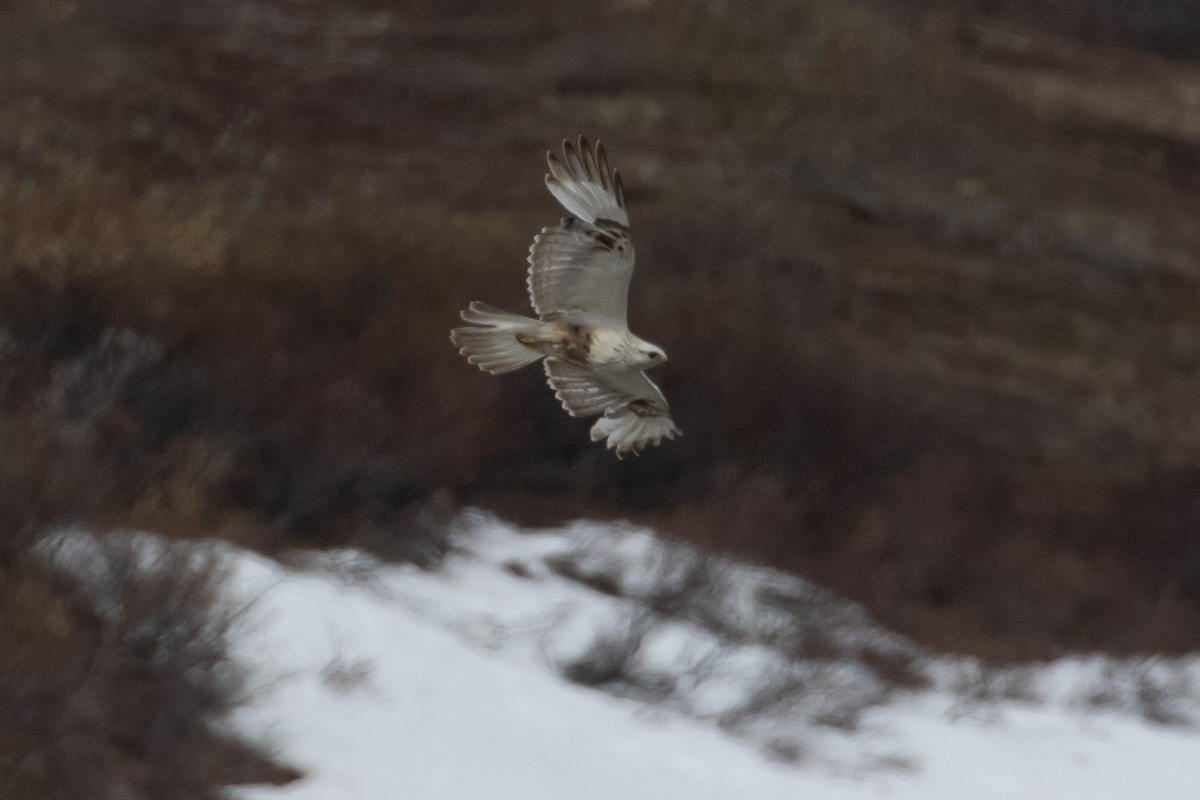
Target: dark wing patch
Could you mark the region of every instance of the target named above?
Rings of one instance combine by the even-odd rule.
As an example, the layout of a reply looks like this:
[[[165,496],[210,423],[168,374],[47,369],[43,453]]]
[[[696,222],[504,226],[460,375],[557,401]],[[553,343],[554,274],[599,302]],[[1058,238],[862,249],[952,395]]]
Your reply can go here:
[[[628,368],[592,369],[548,357],[544,363],[548,382],[567,411],[574,416],[601,416],[590,431],[593,441],[607,438],[607,446],[620,457],[628,453],[639,453],[646,445],[658,445],[664,438],[671,439],[681,432],[670,417],[668,403],[658,388],[642,371]]]
[[[580,136],[577,147],[564,139],[562,159],[552,151],[546,155],[550,172],[545,178],[548,189],[568,211],[592,224],[601,218],[627,225],[629,221],[626,213],[622,182],[618,171],[610,168],[604,148],[597,142],[594,151],[585,137]]]
[[[634,267],[634,249],[625,225],[604,219],[594,225],[575,217],[565,217],[558,227],[544,229],[536,236],[529,255],[528,287],[532,305],[541,317],[575,311],[592,313],[622,325],[626,323],[629,285]]]

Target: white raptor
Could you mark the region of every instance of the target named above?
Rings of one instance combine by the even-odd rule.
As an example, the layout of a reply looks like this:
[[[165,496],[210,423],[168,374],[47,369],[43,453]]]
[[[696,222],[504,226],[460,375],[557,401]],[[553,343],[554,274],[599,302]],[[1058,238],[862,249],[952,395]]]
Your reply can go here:
[[[544,228],[535,238],[529,254],[528,288],[537,320],[473,301],[460,317],[473,325],[452,329],[450,338],[471,363],[492,374],[512,371],[543,358],[548,382],[567,411],[574,416],[601,416],[590,431],[593,442],[604,438],[619,457],[680,433],[670,416],[668,402],[643,371],[666,361],[664,350],[630,333],[627,322],[628,289],[635,262],[620,174],[609,166],[604,149],[597,143],[594,150],[581,135],[577,146],[564,140],[562,158],[548,152],[549,173],[545,179],[550,191],[569,213],[557,226]]]

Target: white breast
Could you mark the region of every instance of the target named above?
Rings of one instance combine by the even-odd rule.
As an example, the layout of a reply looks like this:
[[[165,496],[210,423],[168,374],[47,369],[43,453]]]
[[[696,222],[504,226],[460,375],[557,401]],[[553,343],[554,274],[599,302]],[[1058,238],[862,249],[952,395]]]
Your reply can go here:
[[[591,362],[595,364],[629,363],[633,356],[633,352],[629,333],[625,330],[610,328],[595,328],[593,332],[589,354]]]

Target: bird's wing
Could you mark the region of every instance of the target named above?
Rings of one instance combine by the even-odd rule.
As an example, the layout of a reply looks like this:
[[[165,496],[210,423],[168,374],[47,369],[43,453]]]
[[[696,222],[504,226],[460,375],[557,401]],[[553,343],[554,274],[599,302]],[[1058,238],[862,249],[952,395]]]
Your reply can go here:
[[[622,326],[626,325],[629,283],[633,270],[633,248],[624,229],[601,228],[574,217],[566,217],[558,227],[544,229],[536,236],[529,255],[528,287],[533,307],[542,316],[572,312],[585,312],[608,319]]]
[[[603,148],[597,145],[594,151],[582,136],[577,147],[564,141],[562,160],[552,152],[548,157],[551,172],[546,177],[548,188],[573,216],[565,217],[558,226],[545,228],[536,236],[530,251],[528,285],[533,307],[542,316],[575,312],[586,312],[625,325],[629,284],[634,266],[634,249],[630,239],[620,175],[609,167]]]
[[[546,358],[545,365],[548,382],[565,409],[574,416],[602,415],[592,428],[591,437],[594,442],[607,437],[607,446],[620,457],[629,452],[638,453],[649,444],[658,445],[663,438],[671,439],[681,432],[671,418],[667,401],[656,385],[640,370],[619,367],[596,369],[584,367],[554,358]]]
[[[604,149],[598,141],[593,151],[585,137],[580,136],[577,147],[567,140],[563,141],[563,158],[550,151],[547,156],[550,172],[545,178],[548,189],[571,214],[593,225],[602,219],[625,226],[629,224],[620,175],[616,169],[610,169]]]

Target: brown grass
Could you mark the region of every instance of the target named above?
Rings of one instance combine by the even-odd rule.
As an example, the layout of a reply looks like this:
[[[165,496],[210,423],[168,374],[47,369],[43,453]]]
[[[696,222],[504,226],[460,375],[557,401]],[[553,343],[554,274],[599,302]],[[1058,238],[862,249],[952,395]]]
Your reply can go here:
[[[121,5],[95,0],[53,13],[33,2],[3,7],[0,132],[0,313],[3,415],[22,455],[4,465],[0,493],[31,497],[31,519],[80,518],[144,525],[176,535],[215,534],[268,549],[359,540],[403,556],[435,561],[441,545],[427,520],[453,496],[539,520],[590,514],[638,515],[681,537],[814,576],[866,603],[877,616],[935,646],[1011,659],[1074,648],[1187,649],[1200,642],[1200,577],[1193,547],[1200,448],[1197,201],[1200,161],[1188,128],[1200,68],[1134,36],[1094,35],[1058,14],[1070,4],[1029,4],[1003,20],[944,3],[758,3],[720,18],[695,4],[661,3],[619,13],[593,9],[583,33],[574,6],[539,2],[463,13],[431,4],[317,3],[291,10],[293,26],[231,28],[230,1],[206,0],[179,17],[152,0]],[[630,313],[634,328],[672,355],[659,378],[686,435],[681,441],[620,465],[586,439],[586,423],[566,417],[534,373],[494,379],[467,368],[445,339],[459,309],[474,298],[521,309],[523,260],[532,232],[559,215],[538,181],[542,148],[579,131],[604,139],[625,174],[640,256]],[[25,42],[60,27],[71,32],[38,50]]]

